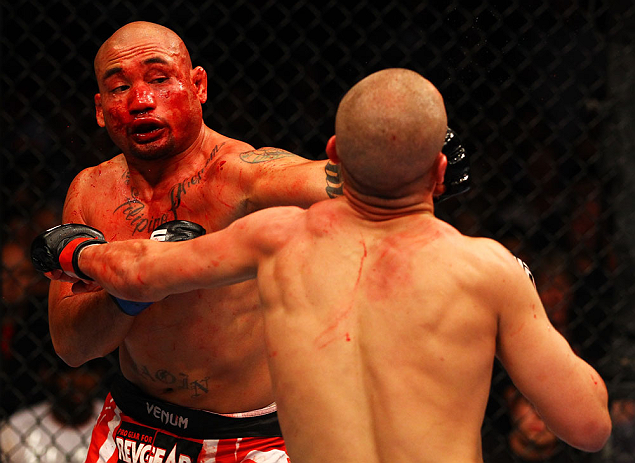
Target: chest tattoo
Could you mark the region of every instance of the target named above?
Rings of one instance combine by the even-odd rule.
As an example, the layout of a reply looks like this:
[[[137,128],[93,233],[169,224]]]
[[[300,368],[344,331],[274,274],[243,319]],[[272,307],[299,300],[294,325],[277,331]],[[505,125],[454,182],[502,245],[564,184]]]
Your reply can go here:
[[[181,205],[182,199],[191,189],[204,182],[203,176],[211,162],[225,142],[223,142],[211,151],[202,168],[198,170],[195,174],[175,184],[168,191],[169,207],[167,211],[156,214],[149,214],[146,210],[146,205],[142,201],[138,199],[139,194],[137,189],[133,187],[130,188],[130,197],[128,198],[113,211],[113,215],[120,214],[131,227],[133,236],[139,232],[152,232],[159,226],[168,221],[178,219],[178,210]],[[124,175],[124,182],[129,185],[130,181],[130,175],[127,171]]]
[[[151,232],[163,223],[172,220],[167,213],[160,214],[158,217],[154,216],[148,217],[144,210],[146,206],[135,197],[136,192],[135,189],[131,189],[131,191],[133,198],[128,199],[114,210],[113,214],[119,213],[123,215],[123,218],[133,227],[133,236],[138,232],[148,231]],[[176,214],[174,214],[174,219],[176,219]]]

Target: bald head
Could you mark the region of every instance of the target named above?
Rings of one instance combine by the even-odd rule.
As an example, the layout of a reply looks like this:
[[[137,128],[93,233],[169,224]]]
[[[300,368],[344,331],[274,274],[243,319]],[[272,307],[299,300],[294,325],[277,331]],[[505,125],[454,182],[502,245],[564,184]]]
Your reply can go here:
[[[97,53],[94,61],[95,73],[99,80],[101,74],[108,65],[112,56],[120,56],[138,49],[150,50],[154,48],[166,51],[174,56],[176,61],[180,61],[191,70],[192,65],[190,55],[182,39],[172,30],[158,24],[141,21],[135,21],[127,24],[119,29],[103,43]]]
[[[355,85],[344,97],[339,106],[336,118],[337,153],[347,174],[364,193],[390,197],[399,195],[404,187],[427,175],[434,163],[443,145],[447,127],[447,121],[443,100],[439,92],[430,82],[414,71],[396,68],[383,70],[370,75]]]

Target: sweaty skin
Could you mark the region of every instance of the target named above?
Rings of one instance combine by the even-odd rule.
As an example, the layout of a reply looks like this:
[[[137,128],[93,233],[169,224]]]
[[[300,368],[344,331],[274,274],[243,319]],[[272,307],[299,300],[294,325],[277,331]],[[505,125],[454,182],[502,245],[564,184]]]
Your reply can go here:
[[[63,221],[86,224],[101,230],[109,242],[149,237],[157,225],[180,218],[196,222],[210,232],[224,228],[234,220],[256,210],[273,205],[297,205],[303,207],[337,194],[337,184],[333,184],[333,167],[325,161],[309,161],[275,147],[255,150],[251,145],[219,134],[203,124],[201,105],[207,100],[207,76],[201,67],[193,68],[186,47],[175,33],[156,24],[136,22],[123,27],[104,43],[94,60],[99,92],[95,97],[97,119],[123,153],[95,167],[85,169],[71,183],[64,206]],[[135,318],[120,312],[107,293],[99,288],[77,296],[68,282],[52,281],[49,299],[50,330],[55,350],[68,363],[75,366],[118,349],[122,374],[150,395],[175,404],[222,413],[242,412],[268,406],[273,400],[256,284],[252,281],[230,287],[197,290],[158,301]]]
[[[86,247],[79,256],[79,268],[116,296],[146,301],[182,297],[175,294],[257,278],[265,325],[266,349],[282,429],[291,459],[296,463],[339,462],[397,462],[482,463],[480,432],[489,393],[494,359],[499,359],[520,391],[532,402],[550,429],[568,444],[587,451],[600,450],[611,431],[605,384],[594,369],[574,354],[567,342],[551,325],[534,286],[516,260],[503,246],[489,239],[467,237],[434,216],[433,195],[440,186],[447,161],[440,151],[445,114],[437,90],[419,75],[407,70],[384,70],[361,81],[344,98],[337,113],[336,136],[330,140],[326,151],[334,162],[342,161],[344,197],[316,204],[305,210],[296,207],[270,208],[239,219],[223,230],[182,243],[160,243],[138,240]],[[389,105],[388,115],[419,115],[423,138],[436,140],[427,147],[411,138],[384,152],[381,172],[350,168],[382,156],[381,140],[391,147],[391,129],[400,124],[380,113]],[[356,150],[355,134],[363,133],[364,152]],[[374,190],[371,179],[380,174],[387,176]],[[389,198],[388,186],[402,192]],[[419,171],[405,174],[404,165]],[[405,184],[398,185],[403,175],[410,175]]]

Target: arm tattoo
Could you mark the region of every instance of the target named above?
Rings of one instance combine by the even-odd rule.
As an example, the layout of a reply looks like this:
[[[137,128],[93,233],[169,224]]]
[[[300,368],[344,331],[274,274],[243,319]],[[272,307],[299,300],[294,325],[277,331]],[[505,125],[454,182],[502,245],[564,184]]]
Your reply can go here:
[[[244,152],[240,154],[241,160],[247,163],[253,164],[265,162],[286,157],[294,156],[294,154],[288,151],[280,149],[272,148],[263,148],[260,149]]]
[[[334,198],[343,195],[343,182],[341,176],[340,164],[332,164],[331,161],[328,161],[325,167],[326,179],[326,192],[330,198]]]
[[[519,265],[521,266],[529,278],[535,289],[536,287],[535,279],[529,267],[524,261],[519,258],[515,256],[514,256]]]

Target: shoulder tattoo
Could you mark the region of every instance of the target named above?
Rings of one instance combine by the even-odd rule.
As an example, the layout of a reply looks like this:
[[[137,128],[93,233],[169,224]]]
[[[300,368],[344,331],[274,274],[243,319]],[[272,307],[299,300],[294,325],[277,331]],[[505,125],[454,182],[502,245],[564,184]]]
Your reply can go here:
[[[274,148],[260,148],[262,149],[251,150],[240,154],[240,159],[247,163],[253,164],[265,162],[286,157],[294,156],[294,154],[288,151],[280,149]]]
[[[529,278],[535,288],[536,288],[535,278],[534,277],[528,265],[521,259],[515,256],[514,256],[519,265],[520,265]]]
[[[330,159],[325,166],[326,180],[326,192],[330,198],[334,198],[343,195],[343,182],[341,176],[340,164],[332,164]]]

